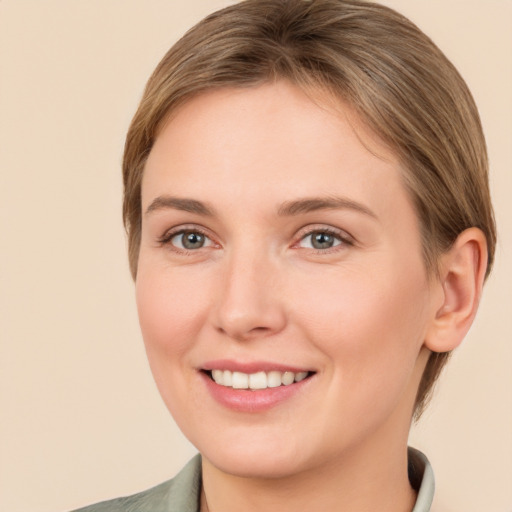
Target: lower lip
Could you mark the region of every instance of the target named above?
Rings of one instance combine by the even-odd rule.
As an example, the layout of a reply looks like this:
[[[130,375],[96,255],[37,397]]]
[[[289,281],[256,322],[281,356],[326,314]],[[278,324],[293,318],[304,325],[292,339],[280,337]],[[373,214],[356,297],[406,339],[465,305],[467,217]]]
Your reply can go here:
[[[208,390],[214,399],[223,406],[237,412],[262,412],[270,409],[278,405],[291,398],[302,391],[305,386],[307,386],[312,377],[309,377],[299,382],[284,386],[259,390],[235,389],[217,384],[205,372],[199,372]]]

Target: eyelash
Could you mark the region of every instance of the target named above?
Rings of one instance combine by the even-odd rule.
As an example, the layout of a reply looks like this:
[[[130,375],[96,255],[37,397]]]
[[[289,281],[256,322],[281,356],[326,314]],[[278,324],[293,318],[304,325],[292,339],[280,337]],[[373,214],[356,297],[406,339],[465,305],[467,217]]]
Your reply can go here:
[[[341,243],[328,248],[323,249],[307,248],[308,250],[312,251],[316,254],[324,255],[341,250],[346,247],[350,247],[355,245],[354,239],[346,232],[323,226],[311,226],[299,234],[299,240],[293,245],[295,246],[299,244],[307,238],[312,236],[317,233],[331,236]]]
[[[171,230],[165,233],[158,239],[158,243],[162,246],[168,246],[175,252],[186,255],[197,253],[198,249],[191,249],[181,248],[177,247],[171,243],[172,239],[177,236],[182,235],[186,233],[194,233],[199,234],[205,237],[206,239],[211,240],[211,238],[206,231],[197,226],[183,226],[179,228]]]
[[[301,242],[317,233],[331,236],[335,238],[339,243],[331,247],[323,249],[307,248],[303,248],[317,254],[324,255],[341,250],[346,247],[350,247],[355,245],[354,239],[346,232],[323,226],[310,226],[299,232],[297,242],[293,243],[292,247],[297,247]],[[211,241],[213,245],[217,245],[208,234],[207,231],[197,226],[184,226],[177,229],[174,229],[163,234],[158,240],[159,245],[164,246],[169,246],[173,252],[185,255],[190,255],[198,252],[202,247],[195,249],[189,249],[177,247],[171,243],[172,239],[180,235],[187,233],[194,233],[199,234]]]

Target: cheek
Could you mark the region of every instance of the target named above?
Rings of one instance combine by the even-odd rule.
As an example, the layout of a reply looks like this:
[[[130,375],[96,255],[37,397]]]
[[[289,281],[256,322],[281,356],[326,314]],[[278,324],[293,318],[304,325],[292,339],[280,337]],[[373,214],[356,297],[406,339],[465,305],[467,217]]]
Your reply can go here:
[[[310,334],[314,342],[331,360],[331,385],[324,400],[332,406],[325,414],[331,415],[333,410],[338,412],[339,419],[331,433],[335,437],[340,430],[349,432],[356,428],[358,437],[362,438],[396,415],[409,419],[416,389],[416,362],[422,344],[424,303],[422,287],[411,279],[388,279],[381,275],[367,273],[356,276],[352,279],[345,278],[343,287],[334,287],[321,300],[315,301],[315,309],[308,310],[316,325],[316,335]],[[325,423],[331,424],[326,416]]]
[[[411,374],[423,341],[426,322],[426,284],[421,266],[408,271],[382,272],[369,270],[346,273],[324,281],[324,285],[314,294],[309,294],[301,305],[299,317],[307,330],[310,339],[332,360],[335,377],[346,385],[348,379],[353,387],[370,388],[377,393],[391,385],[403,385]]]
[[[199,337],[208,309],[203,279],[196,279],[190,273],[177,271],[158,264],[142,260],[139,266],[136,284],[136,298],[139,320],[149,363],[153,377],[165,404],[182,429],[188,430],[188,422],[201,407],[190,388],[188,381],[194,373],[190,358],[190,352]]]
[[[206,302],[208,295],[205,291],[204,282],[200,277],[191,273],[163,269],[156,265],[142,263],[139,268],[136,284],[136,299],[140,325],[150,363],[152,356],[171,354],[175,356],[185,352],[198,334],[208,309]]]

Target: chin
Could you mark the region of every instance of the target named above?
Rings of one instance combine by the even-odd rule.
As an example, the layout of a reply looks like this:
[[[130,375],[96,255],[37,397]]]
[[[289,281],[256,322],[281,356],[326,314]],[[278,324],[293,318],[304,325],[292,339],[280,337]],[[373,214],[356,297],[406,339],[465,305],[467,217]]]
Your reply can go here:
[[[282,478],[303,471],[307,465],[307,457],[295,441],[285,440],[281,435],[270,439],[258,439],[258,433],[255,435],[250,435],[238,440],[231,439],[219,440],[215,442],[204,443],[204,450],[200,444],[195,445],[207,461],[219,470],[225,473],[245,478]]]
[[[277,457],[259,453],[257,458],[248,458],[239,454],[223,453],[218,458],[215,453],[211,458],[208,453],[202,455],[211,464],[224,473],[243,478],[266,479],[281,479],[298,473],[303,470],[297,460],[290,460],[280,454]]]

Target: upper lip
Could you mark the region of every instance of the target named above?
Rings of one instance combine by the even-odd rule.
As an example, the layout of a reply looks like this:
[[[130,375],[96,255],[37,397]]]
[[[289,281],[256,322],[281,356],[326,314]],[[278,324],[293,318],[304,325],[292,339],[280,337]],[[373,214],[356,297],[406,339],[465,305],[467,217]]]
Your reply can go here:
[[[238,372],[251,374],[263,371],[268,372],[272,371],[291,372],[295,373],[309,371],[307,372],[314,371],[309,368],[267,361],[259,361],[243,362],[225,359],[221,360],[206,361],[200,368],[205,371],[218,370],[228,370],[234,372]]]

